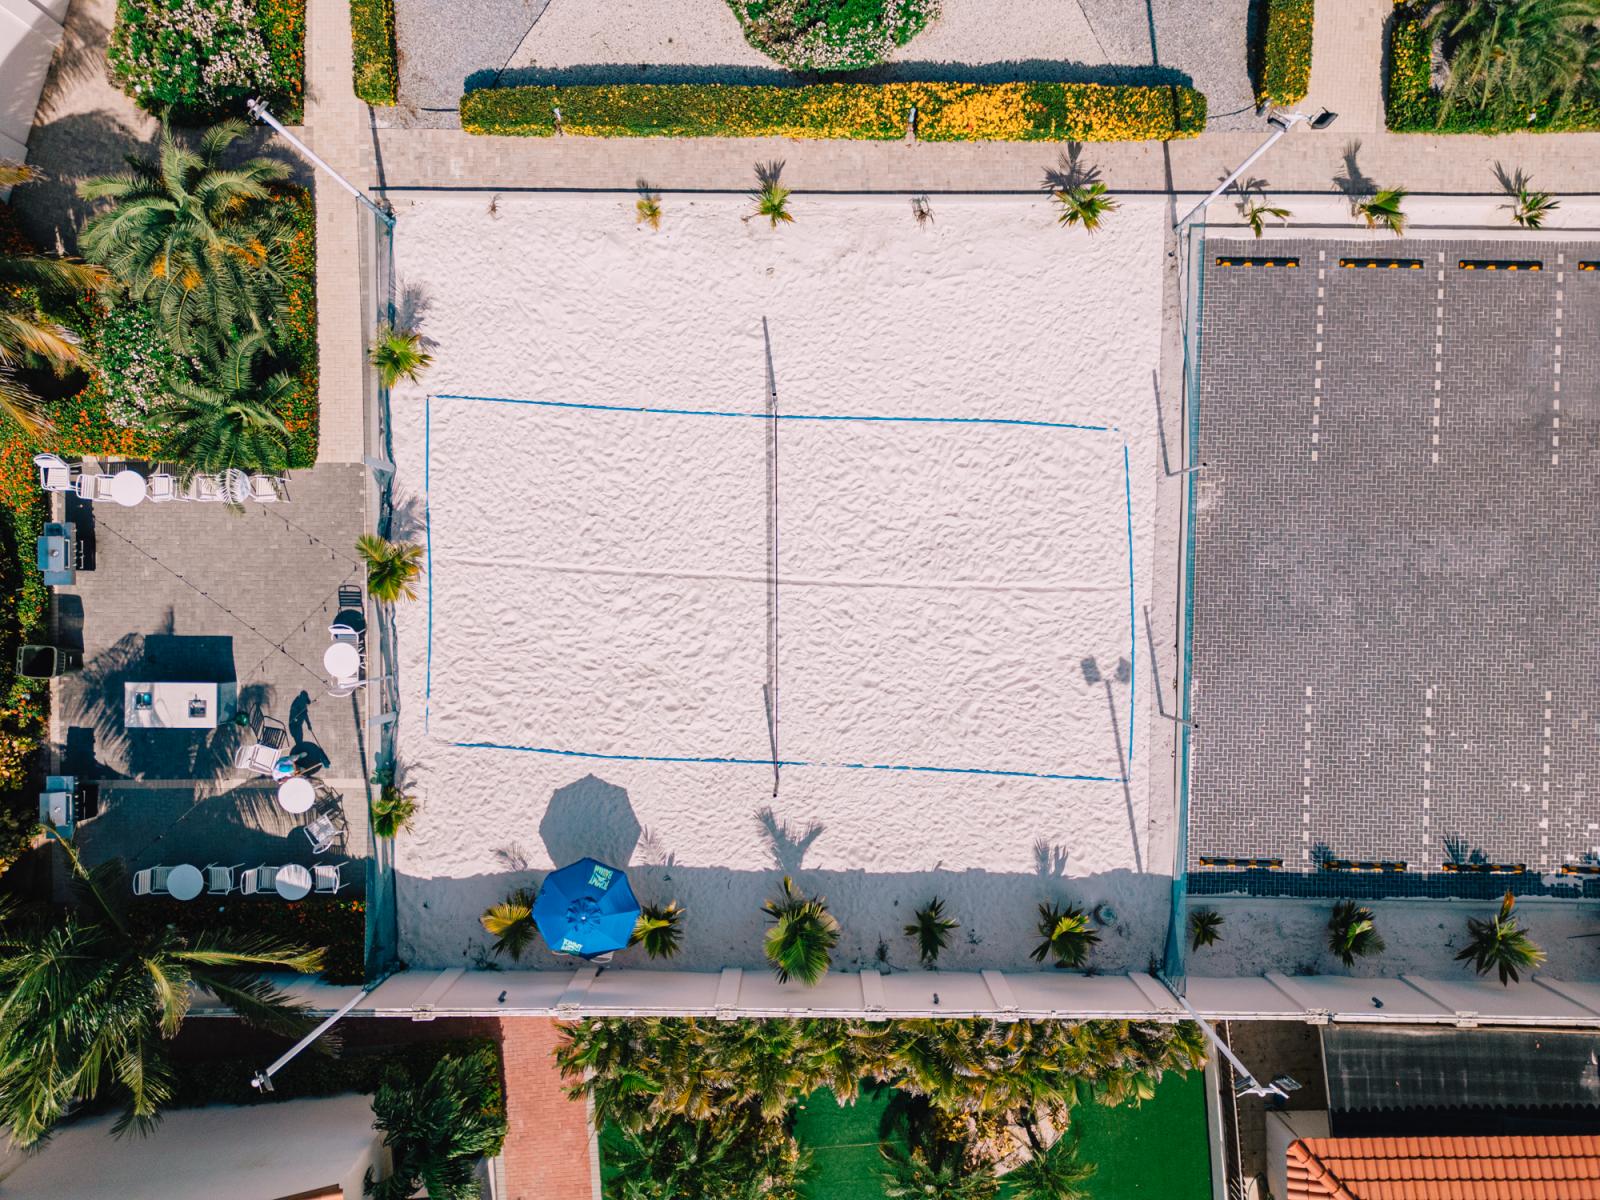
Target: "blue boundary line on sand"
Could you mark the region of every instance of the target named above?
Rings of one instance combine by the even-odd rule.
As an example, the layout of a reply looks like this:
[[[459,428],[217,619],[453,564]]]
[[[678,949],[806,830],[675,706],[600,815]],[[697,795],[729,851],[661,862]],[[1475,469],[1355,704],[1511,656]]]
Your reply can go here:
[[[568,409],[675,415],[737,417],[772,421],[774,414],[608,405],[430,393],[424,401],[424,527],[428,574],[427,637],[424,706],[424,734],[430,731],[434,628],[433,593],[437,577],[431,539],[431,404],[436,399]],[[906,764],[832,763],[780,759],[779,767],[831,767],[840,769],[894,771],[1103,783],[1131,782],[1136,688],[1136,662],[1135,587],[1129,446],[1123,442],[1124,486],[1128,541],[1130,630],[1130,705],[1128,749],[1123,778],[1081,774],[1063,774],[989,768],[958,768]],[[613,754],[495,743],[449,741],[450,746],[474,749],[493,749],[590,760],[773,766],[773,759]],[[1099,432],[1119,432],[1117,427],[997,418],[960,418],[779,414],[779,420],[891,422],[1025,426]]]
[[[762,766],[769,768],[773,765],[771,758],[671,756],[604,753],[485,742],[449,742],[458,748],[489,749],[562,757],[611,761]],[[779,767],[828,767],[844,769],[1010,777],[1061,781],[1120,782],[1116,777],[1060,774],[989,768],[965,768],[896,764],[856,763],[836,763],[779,759]]]
[[[991,425],[1067,429],[1095,432],[1116,432],[1118,427],[1009,418],[905,416],[840,414],[776,414],[738,411],[697,410],[663,407],[612,405],[437,393],[428,399],[452,400],[566,409],[665,415],[677,415],[793,421]]]

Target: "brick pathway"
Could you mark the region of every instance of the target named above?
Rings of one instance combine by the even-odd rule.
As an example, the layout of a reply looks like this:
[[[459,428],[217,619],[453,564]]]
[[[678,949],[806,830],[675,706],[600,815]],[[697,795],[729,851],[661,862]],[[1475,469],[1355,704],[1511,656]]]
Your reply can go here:
[[[1395,10],[1391,0],[1324,0],[1316,6],[1311,87],[1304,109],[1311,112],[1324,107],[1339,114],[1338,131],[1345,136],[1378,134],[1384,127],[1382,69],[1381,55],[1373,49],[1382,46],[1385,20]]]
[[[560,1041],[557,1022],[539,1018],[517,1018],[500,1021],[510,1132],[504,1151],[506,1200],[589,1200],[599,1194],[591,1169],[591,1143],[586,1104],[566,1098],[552,1054]]]

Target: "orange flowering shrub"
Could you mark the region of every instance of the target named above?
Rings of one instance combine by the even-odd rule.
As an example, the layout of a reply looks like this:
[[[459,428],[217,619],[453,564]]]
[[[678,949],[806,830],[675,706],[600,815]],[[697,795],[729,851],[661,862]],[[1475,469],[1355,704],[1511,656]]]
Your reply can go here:
[[[1264,34],[1259,52],[1258,79],[1258,101],[1277,106],[1292,105],[1305,98],[1309,87],[1312,53],[1314,0],[1269,0],[1263,18]]]
[[[758,136],[827,139],[894,140],[904,137],[914,108],[917,138],[930,141],[1117,141],[1195,137],[1205,127],[1206,97],[1190,88],[1048,83],[900,83],[878,84],[834,83],[791,87],[683,84],[491,88],[466,93],[461,102],[462,127],[470,133],[551,136],[559,129],[567,134],[606,137],[655,136]]]

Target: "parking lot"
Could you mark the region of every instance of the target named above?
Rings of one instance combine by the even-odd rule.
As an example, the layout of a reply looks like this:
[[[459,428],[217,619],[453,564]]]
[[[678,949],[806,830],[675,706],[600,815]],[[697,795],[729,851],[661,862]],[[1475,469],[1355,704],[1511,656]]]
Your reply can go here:
[[[1405,241],[1210,242],[1205,246],[1199,385],[1200,473],[1196,494],[1189,861],[1200,891],[1239,886],[1238,876],[1212,871],[1205,858],[1282,859],[1273,887],[1291,891],[1353,890],[1350,877],[1321,870],[1325,860],[1392,864],[1373,888],[1467,895],[1505,886],[1508,876],[1477,874],[1484,866],[1524,866],[1523,884],[1600,861],[1600,804],[1593,775],[1600,738],[1596,588],[1599,572],[1600,269],[1600,244]],[[1264,253],[1298,265],[1219,265]],[[1369,268],[1373,255],[1411,260]]]

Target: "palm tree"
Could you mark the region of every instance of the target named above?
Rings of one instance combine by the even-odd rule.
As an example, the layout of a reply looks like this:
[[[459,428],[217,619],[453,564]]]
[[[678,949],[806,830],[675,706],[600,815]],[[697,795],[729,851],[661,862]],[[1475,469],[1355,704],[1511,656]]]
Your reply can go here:
[[[1360,201],[1356,207],[1357,214],[1363,217],[1369,230],[1380,226],[1399,236],[1403,234],[1406,218],[1401,206],[1408,193],[1405,188],[1381,189],[1370,197]]]
[[[261,970],[319,971],[323,952],[293,945],[267,935],[242,935],[218,928],[190,936],[167,924],[146,926],[132,922],[117,899],[130,894],[119,862],[86,870],[71,843],[52,833],[64,849],[76,884],[77,902],[65,911],[21,917],[9,910],[0,921],[0,1120],[19,1147],[37,1145],[76,1102],[90,1100],[105,1090],[120,1096],[125,1107],[115,1129],[151,1126],[171,1096],[173,1079],[162,1044],[178,1034],[197,988],[209,992],[250,1024],[296,1035],[306,1027],[300,1008],[256,973]]]
[[[1386,947],[1385,940],[1376,932],[1374,914],[1370,908],[1357,906],[1353,901],[1346,900],[1338,903],[1334,908],[1328,925],[1330,950],[1339,956],[1345,967],[1353,967],[1356,958],[1383,952]]]
[[[780,898],[766,900],[762,910],[775,922],[764,938],[764,952],[774,968],[779,982],[786,983],[793,977],[808,986],[814,985],[826,974],[830,964],[830,952],[837,945],[840,935],[838,921],[830,914],[822,897],[806,897],[796,890],[790,877],[784,876]]]
[[[432,364],[432,356],[423,349],[421,335],[413,329],[400,329],[388,323],[380,328],[369,357],[377,370],[383,387],[390,390],[401,378],[413,383],[418,381],[423,370]]]
[[[1056,190],[1051,194],[1061,210],[1058,216],[1058,224],[1069,227],[1080,225],[1089,233],[1097,231],[1104,215],[1119,208],[1120,202],[1109,194],[1107,187],[1103,182],[1087,182]]]
[[[538,932],[531,913],[537,894],[531,889],[515,889],[502,901],[489,907],[479,918],[483,929],[496,938],[492,948],[495,954],[508,953],[513,961],[518,961],[533,943]]]
[[[1592,93],[1600,63],[1600,39],[1596,35],[1596,22],[1600,20],[1600,0],[1435,0],[1424,19],[1425,27],[1444,36],[1450,72],[1438,118],[1441,125],[1459,104],[1500,117],[1507,124],[1524,124],[1534,119],[1539,109],[1552,103],[1557,114],[1584,91]]]
[[[266,344],[264,335],[257,331],[227,346],[208,347],[199,359],[204,384],[181,378],[173,383],[174,401],[159,411],[168,455],[189,469],[214,473],[234,468],[280,472],[288,465],[289,435],[280,410],[300,385],[293,375],[280,371],[258,381],[254,366]]]
[[[48,424],[40,410],[40,398],[14,377],[16,369],[31,360],[40,360],[59,376],[82,361],[75,335],[41,311],[40,300],[64,300],[103,289],[109,280],[99,267],[35,255],[0,254],[0,407],[29,434],[39,434]]]
[[[398,1067],[390,1068],[373,1099],[374,1127],[385,1133],[385,1143],[392,1153],[393,1169],[389,1177],[374,1183],[369,1174],[366,1191],[377,1200],[409,1200],[423,1187],[431,1200],[478,1200],[480,1192],[475,1176],[478,1160],[499,1154],[507,1132],[504,1101],[499,1081],[499,1063],[495,1051],[486,1046],[466,1054],[441,1056],[425,1079],[417,1080]]]
[[[1253,200],[1247,203],[1243,217],[1257,239],[1263,236],[1266,218],[1270,217],[1286,223],[1291,214],[1289,209],[1268,204],[1263,200]]]
[[[921,1146],[907,1148],[888,1142],[879,1148],[886,1164],[881,1174],[883,1195],[889,1200],[991,1200],[998,1192],[999,1182],[989,1169],[969,1169],[957,1153],[941,1154]]]
[[[1552,197],[1550,193],[1531,190],[1529,176],[1521,169],[1508,174],[1497,162],[1494,172],[1511,202],[1499,206],[1512,212],[1511,218],[1514,224],[1527,229],[1541,229],[1548,215],[1560,206]]]
[[[78,191],[88,200],[112,200],[112,206],[90,219],[79,238],[86,258],[103,265],[159,314],[175,349],[186,354],[193,348],[197,327],[207,324],[221,340],[270,324],[280,305],[279,278],[290,229],[269,203],[290,173],[285,163],[256,157],[231,168],[223,164],[228,151],[247,130],[242,120],[226,120],[206,131],[196,152],[180,145],[164,124],[156,160],[129,156],[129,173],[85,181]]]
[[[1520,979],[1519,970],[1536,968],[1546,960],[1546,953],[1532,940],[1513,915],[1515,898],[1508,889],[1496,916],[1487,921],[1468,918],[1470,944],[1455,956],[1457,961],[1471,960],[1477,973],[1483,975],[1495,969],[1503,986]]]
[[[1100,941],[1099,933],[1093,928],[1087,915],[1075,906],[1060,907],[1054,904],[1040,903],[1038,930],[1044,941],[1029,955],[1034,961],[1043,962],[1053,953],[1059,968],[1080,967],[1086,962],[1090,949]]]
[[[652,190],[641,180],[638,187],[640,194],[636,200],[636,224],[647,224],[653,230],[659,230],[662,212],[661,196]]]
[[[401,599],[415,599],[417,594],[414,585],[421,572],[422,547],[413,543],[395,543],[373,534],[362,534],[357,541],[357,551],[368,566],[368,592],[381,603],[393,603]]]
[[[751,194],[756,204],[756,211],[742,218],[745,222],[758,217],[766,217],[774,230],[780,223],[792,223],[794,218],[787,208],[791,190],[781,186],[779,181],[783,163],[775,162],[757,166],[758,187]]]
[[[1035,1128],[1024,1123],[1031,1145],[1031,1153],[1028,1159],[1008,1173],[1006,1178],[1011,1194],[1019,1200],[1081,1200],[1089,1194],[1083,1185],[1095,1174],[1096,1166],[1081,1161],[1078,1155],[1078,1142],[1076,1138],[1060,1136],[1048,1147],[1041,1146]]]
[[[25,164],[7,160],[0,160],[0,187],[12,187],[32,181],[38,177],[36,169]]]
[[[669,959],[675,956],[680,947],[682,932],[680,925],[684,909],[674,901],[663,906],[644,904],[629,944],[642,944],[651,959]]]
[[[1191,913],[1189,919],[1192,949],[1215,944],[1219,940],[1223,917],[1213,909],[1200,909]]]
[[[416,798],[405,793],[393,781],[383,783],[380,787],[378,796],[372,802],[371,818],[372,832],[379,838],[392,839],[409,827],[414,817],[417,807]]]
[[[617,1200],[685,1200],[691,1196],[722,1200],[796,1200],[799,1181],[809,1165],[809,1155],[798,1147],[782,1121],[764,1120],[743,1108],[702,1122],[674,1116],[636,1131],[624,1131],[608,1154],[608,1166],[613,1167]]]
[[[920,960],[923,964],[934,965],[941,951],[948,947],[952,932],[960,927],[958,922],[944,916],[944,902],[936,897],[915,912],[913,922],[904,925],[904,934],[917,940]]]

